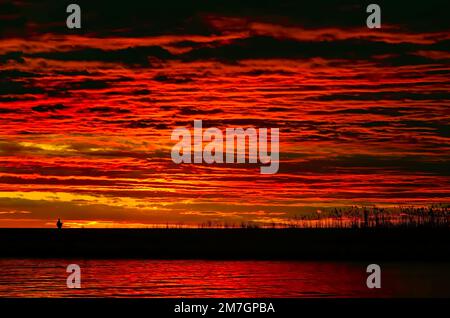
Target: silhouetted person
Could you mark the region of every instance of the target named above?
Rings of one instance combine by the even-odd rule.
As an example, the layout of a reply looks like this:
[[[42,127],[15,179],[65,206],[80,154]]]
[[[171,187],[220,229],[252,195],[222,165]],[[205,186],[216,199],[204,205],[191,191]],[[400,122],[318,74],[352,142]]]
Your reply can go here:
[[[63,224],[60,219],[59,217],[58,220],[56,224],[58,229],[62,229]]]

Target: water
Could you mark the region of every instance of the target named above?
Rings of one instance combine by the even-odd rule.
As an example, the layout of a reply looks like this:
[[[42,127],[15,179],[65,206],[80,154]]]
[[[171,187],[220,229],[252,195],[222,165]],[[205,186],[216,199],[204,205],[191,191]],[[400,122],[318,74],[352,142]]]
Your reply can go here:
[[[380,263],[382,270],[382,288],[378,290],[371,290],[366,287],[366,263],[340,262],[265,261],[218,261],[196,260],[77,260],[47,259],[0,259],[0,297],[228,297],[398,297],[450,297],[450,276],[448,263],[421,264],[417,263]],[[75,263],[81,266],[81,289],[69,289],[66,285],[66,265]]]

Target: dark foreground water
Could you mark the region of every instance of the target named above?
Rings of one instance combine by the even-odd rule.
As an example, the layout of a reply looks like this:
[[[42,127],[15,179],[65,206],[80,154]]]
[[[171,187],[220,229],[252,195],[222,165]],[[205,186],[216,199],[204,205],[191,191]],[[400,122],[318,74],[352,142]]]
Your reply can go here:
[[[50,259],[0,259],[0,297],[450,297],[450,263],[380,263],[382,270],[382,288],[378,290],[371,290],[366,287],[366,263],[340,262],[265,261],[218,261],[196,260],[72,260]],[[66,283],[66,265],[77,263],[81,268],[81,289],[68,289]]]

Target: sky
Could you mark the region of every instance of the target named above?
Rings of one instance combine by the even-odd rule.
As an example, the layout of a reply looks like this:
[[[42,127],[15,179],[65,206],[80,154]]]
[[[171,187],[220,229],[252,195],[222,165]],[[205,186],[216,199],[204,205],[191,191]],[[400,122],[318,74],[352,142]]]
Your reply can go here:
[[[367,29],[365,3],[361,1],[145,1],[1,1],[0,9],[0,227],[52,227],[59,216],[68,227],[136,227],[175,224],[194,226],[207,222],[253,222],[269,224],[321,209],[359,205],[393,206],[450,203],[450,93],[450,23],[446,1],[401,2],[381,1],[382,25],[381,29]],[[272,175],[261,175],[259,165],[237,164],[174,164],[169,153],[175,143],[170,137],[173,129],[183,127],[191,129],[195,119],[203,121],[203,127],[280,128],[279,172]],[[76,2],[81,8],[82,29],[67,29],[66,24],[66,5]]]

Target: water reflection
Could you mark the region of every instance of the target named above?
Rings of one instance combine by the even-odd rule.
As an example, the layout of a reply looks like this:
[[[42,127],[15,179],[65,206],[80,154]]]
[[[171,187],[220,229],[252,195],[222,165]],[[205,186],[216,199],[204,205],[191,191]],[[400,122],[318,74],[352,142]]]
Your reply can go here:
[[[382,264],[382,288],[378,290],[369,290],[365,284],[367,275],[365,271],[367,263],[327,262],[272,261],[218,261],[196,260],[86,260],[2,259],[0,263],[0,297],[19,297],[429,297],[450,296],[449,264],[390,263]],[[66,266],[72,263],[80,264],[82,271],[82,289],[67,289],[66,284]]]

